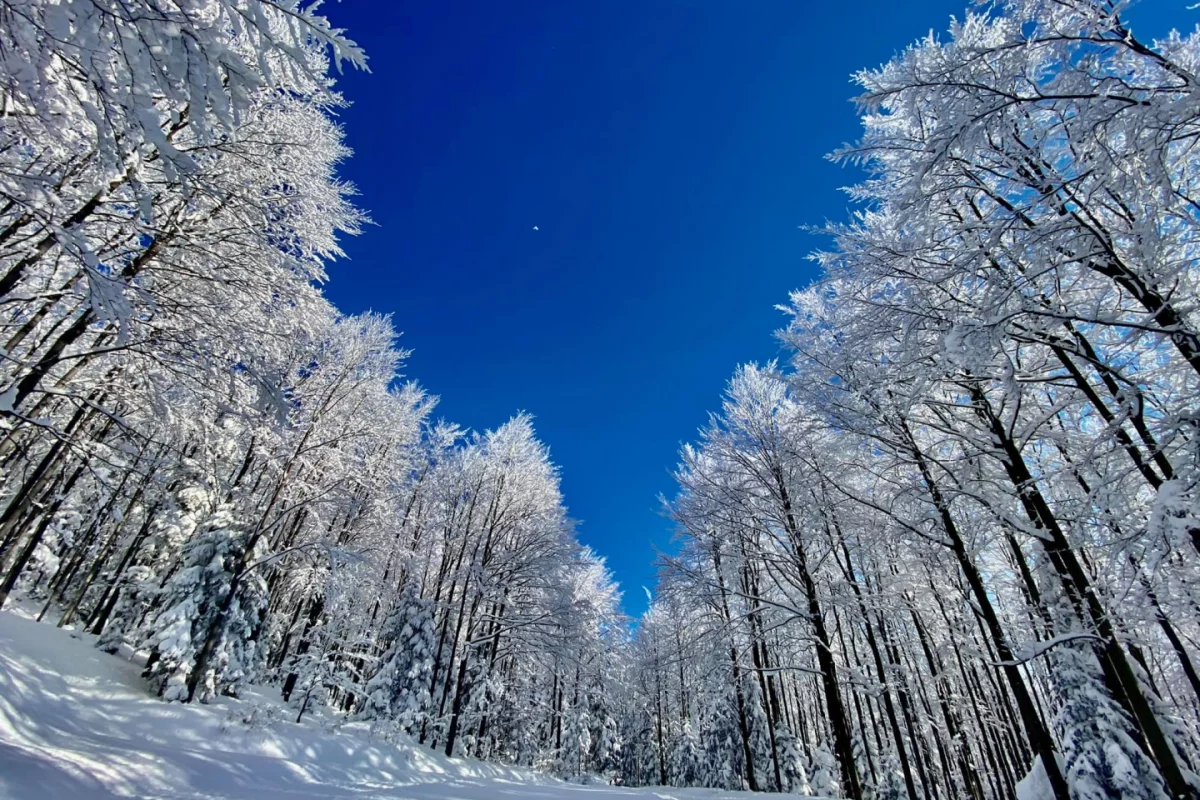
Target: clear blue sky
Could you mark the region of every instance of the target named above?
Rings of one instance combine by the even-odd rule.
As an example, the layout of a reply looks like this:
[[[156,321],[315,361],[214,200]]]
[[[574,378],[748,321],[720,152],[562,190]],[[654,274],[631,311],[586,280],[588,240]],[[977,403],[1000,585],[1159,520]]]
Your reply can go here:
[[[470,428],[496,427],[518,410],[528,411],[562,471],[564,493],[582,540],[603,555],[624,589],[627,612],[640,613],[654,578],[655,547],[669,548],[671,532],[655,498],[674,489],[670,476],[680,443],[693,438],[737,363],[779,355],[772,333],[783,321],[774,306],[816,275],[805,255],[821,243],[797,227],[845,217],[846,198],[837,190],[855,175],[824,160],[824,154],[857,136],[849,74],[878,64],[930,29],[941,31],[966,0],[815,2],[796,0],[534,0],[471,3],[464,0],[347,0],[324,7],[328,16],[368,50],[371,74],[346,74],[339,87],[354,106],[341,113],[355,157],[342,170],[377,225],[345,243],[350,259],[333,265],[327,294],[344,310],[390,312],[413,354],[405,372],[442,397],[439,414]],[[1145,0],[1132,16],[1139,34],[1196,24],[1183,0]]]

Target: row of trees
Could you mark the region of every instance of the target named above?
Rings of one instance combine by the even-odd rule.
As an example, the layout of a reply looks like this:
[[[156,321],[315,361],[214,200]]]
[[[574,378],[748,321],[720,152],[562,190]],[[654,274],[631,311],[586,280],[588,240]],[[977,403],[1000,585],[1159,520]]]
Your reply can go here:
[[[680,530],[681,551],[665,562],[658,597],[638,627],[632,653],[625,777],[632,782],[739,787],[864,798],[1008,798],[1018,795],[1057,798],[1191,798],[1200,795],[1200,617],[1197,418],[1200,383],[1200,331],[1195,317],[1200,259],[1200,37],[1143,43],[1122,24],[1122,3],[1105,0],[1011,0],[955,23],[948,40],[924,39],[878,69],[860,73],[863,138],[837,156],[865,167],[869,177],[852,192],[865,205],[850,224],[828,228],[836,246],[820,257],[826,279],[792,297],[783,334],[791,363],[741,367],[696,446],[684,447],[671,513]]]
[[[87,629],[106,650],[146,653],[145,675],[164,698],[185,702],[236,693],[248,682],[276,684],[299,718],[318,709],[373,721],[382,733],[400,730],[443,750],[579,772],[609,769],[618,726],[602,692],[614,664],[617,592],[601,561],[576,543],[559,493],[557,473],[526,416],[474,436],[432,418],[433,400],[396,372],[405,356],[386,317],[341,315],[322,296],[323,265],[362,221],[334,171],[346,152],[330,113],[341,104],[328,75],[331,63],[364,64],[356,46],[299,0],[5,0],[0,6],[0,334],[0,606],[17,590],[39,603],[42,618]]]
[[[864,139],[840,154],[870,172],[853,194],[866,205],[850,225],[832,227],[824,281],[791,297],[787,366],[741,367],[698,444],[683,449],[672,513],[682,536],[650,609],[627,638],[604,562],[575,542],[548,454],[524,415],[481,435],[432,419],[433,400],[397,375],[403,356],[387,318],[340,315],[320,294],[323,265],[362,221],[335,169],[346,153],[330,114],[341,102],[328,77],[331,63],[364,63],[354,43],[297,0],[2,1],[0,21],[0,606],[19,589],[48,621],[87,628],[107,651],[146,654],[145,675],[164,698],[189,702],[273,683],[297,713],[356,718],[450,752],[636,782],[760,789],[861,798],[1010,798],[1024,785],[1056,799],[1197,797],[1200,781],[1200,673],[1197,669],[1200,332],[1195,322],[1200,196],[1200,38],[1143,43],[1109,0],[1014,0],[966,17],[944,42],[931,37],[860,77]]]

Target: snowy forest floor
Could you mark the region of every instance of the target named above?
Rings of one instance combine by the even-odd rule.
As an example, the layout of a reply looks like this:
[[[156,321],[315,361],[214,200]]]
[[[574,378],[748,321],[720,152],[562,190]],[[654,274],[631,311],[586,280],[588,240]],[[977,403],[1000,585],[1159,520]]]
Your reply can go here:
[[[192,706],[165,703],[146,692],[136,664],[94,649],[91,637],[36,622],[20,610],[0,612],[0,799],[21,800],[128,797],[200,800],[296,800],[312,798],[401,798],[419,800],[610,800],[621,798],[716,800],[751,797],[750,793],[668,789],[634,789],[568,784],[537,773],[464,759],[450,759],[411,743],[387,743],[354,724],[333,732],[319,721],[277,721],[264,728],[249,728],[238,721],[257,704],[268,709],[271,702],[263,696]]]

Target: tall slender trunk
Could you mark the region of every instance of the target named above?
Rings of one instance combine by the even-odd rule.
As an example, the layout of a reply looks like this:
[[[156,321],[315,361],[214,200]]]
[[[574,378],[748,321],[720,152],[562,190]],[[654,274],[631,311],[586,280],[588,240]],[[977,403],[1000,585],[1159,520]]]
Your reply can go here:
[[[719,551],[714,543],[712,553],[719,590],[724,623],[729,633],[729,655],[734,686],[739,729],[741,736],[748,788],[752,791],[759,791],[754,761],[754,755],[751,745],[751,734],[748,722],[741,670],[732,631],[732,617],[729,605]]]
[[[938,515],[942,531],[948,539],[949,546],[970,589],[970,594],[978,610],[981,624],[985,625],[1002,663],[1002,668],[1017,706],[1030,746],[1041,759],[1056,800],[1070,800],[1069,788],[1059,766],[1058,756],[1052,739],[1039,716],[1025,681],[1015,661],[1014,653],[982,577],[969,552],[948,504],[906,422],[898,417],[894,422],[910,456],[917,465],[930,500]]]
[[[1109,616],[1059,523],[1028,467],[1019,448],[995,413],[977,381],[972,381],[969,386],[975,412],[987,425],[992,439],[1002,450],[1000,460],[1031,522],[1042,535],[1041,542],[1081,620],[1090,623],[1102,641],[1102,666],[1106,666],[1106,681],[1110,693],[1132,713],[1172,795],[1181,798],[1194,798],[1200,795],[1185,779],[1173,749],[1148,702],[1117,638]]]
[[[790,496],[781,471],[776,470],[774,477],[792,550],[791,556],[806,597],[808,616],[816,642],[816,653],[823,686],[834,747],[840,770],[843,789],[852,800],[861,800],[863,792],[859,774],[855,764],[852,740],[848,724],[848,717],[841,699],[837,676],[837,669],[816,586],[808,566],[800,530],[796,521]]]
[[[85,470],[87,464],[80,464],[59,490],[59,496],[43,513],[40,522],[27,539],[26,545],[19,553],[0,587],[0,609],[4,606],[10,594],[41,540],[43,535],[75,483]]]
[[[862,592],[855,575],[854,567],[848,547],[843,539],[841,548],[845,562],[845,576],[858,602],[859,609],[877,677],[881,686],[885,713],[895,746],[909,800],[917,800],[917,794],[911,767],[892,698],[890,686],[871,618],[868,614]]]

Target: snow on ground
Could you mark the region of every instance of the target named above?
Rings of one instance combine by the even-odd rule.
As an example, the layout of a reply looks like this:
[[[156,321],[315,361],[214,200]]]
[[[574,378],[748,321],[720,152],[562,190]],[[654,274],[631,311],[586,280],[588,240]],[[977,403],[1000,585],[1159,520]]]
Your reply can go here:
[[[146,693],[137,665],[94,649],[91,637],[74,634],[6,611],[0,614],[0,797],[4,800],[64,800],[133,797],[172,800],[280,800],[348,799],[465,800],[735,800],[753,797],[748,793],[669,789],[626,789],[568,784],[532,772],[462,759],[449,759],[413,744],[394,745],[372,737],[363,729],[333,732],[318,724],[278,722],[263,730],[253,730],[229,721],[250,708],[249,702],[227,700],[207,706],[168,704]]]

